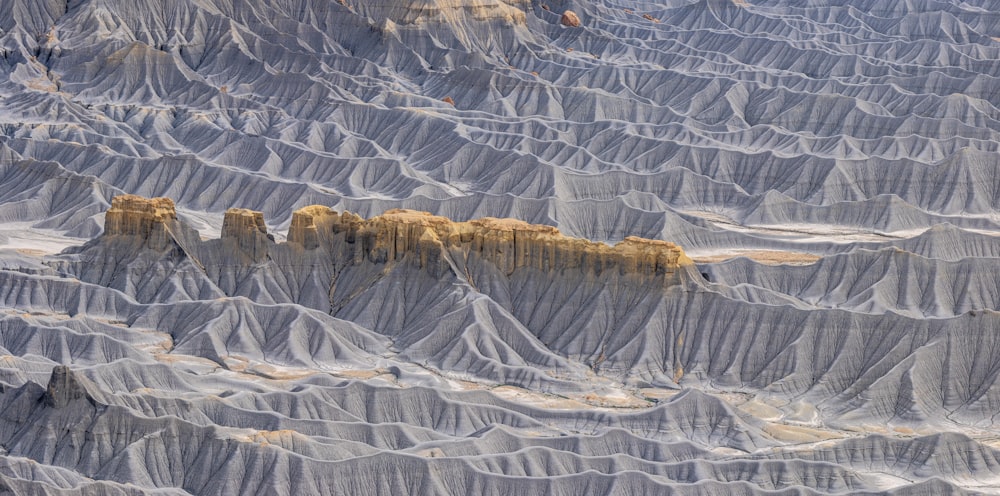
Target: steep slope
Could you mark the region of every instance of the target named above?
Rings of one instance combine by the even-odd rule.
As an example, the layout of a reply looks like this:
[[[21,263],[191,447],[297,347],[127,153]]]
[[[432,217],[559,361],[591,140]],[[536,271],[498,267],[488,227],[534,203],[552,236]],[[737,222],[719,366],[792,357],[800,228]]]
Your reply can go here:
[[[589,319],[584,313],[571,320],[565,315],[533,315],[535,306],[572,313],[590,299],[593,313],[626,304],[646,290],[660,292],[684,282],[693,263],[672,243],[629,238],[615,246],[564,237],[556,229],[511,220],[485,219],[461,223],[419,212],[393,211],[368,220],[315,205],[296,211],[285,243],[277,243],[268,235],[260,213],[237,209],[226,212],[221,239],[204,242],[176,216],[171,200],[116,196],[106,216],[105,234],[54,266],[84,281],[120,290],[143,303],[192,301],[196,307],[205,307],[201,300],[244,296],[257,303],[301,305],[357,323],[389,338],[405,359],[477,377],[535,387],[560,381],[541,372],[550,371],[557,377],[583,377],[585,369],[555,355],[536,337],[547,320],[560,327]],[[188,305],[176,304],[177,327],[183,328]],[[582,287],[584,292],[563,294],[546,290],[554,284],[558,288]],[[279,343],[283,338],[268,336],[267,340]]]
[[[187,333],[189,308],[206,308],[201,299],[244,296],[258,302],[300,305],[356,324],[390,340],[400,359],[491,382],[549,391],[573,391],[592,373],[636,386],[712,385],[716,387],[746,387],[806,399],[824,412],[828,422],[864,411],[867,418],[910,424],[975,421],[1000,402],[992,351],[999,322],[991,299],[996,284],[969,264],[988,264],[988,258],[954,264],[895,251],[853,252],[799,267],[762,266],[744,259],[708,267],[701,274],[677,245],[629,237],[613,247],[563,236],[554,228],[491,218],[458,223],[421,212],[393,211],[368,219],[315,205],[296,211],[284,243],[273,242],[259,213],[237,209],[227,211],[220,240],[201,241],[175,216],[169,200],[117,197],[106,217],[106,234],[50,265],[84,281],[115,288],[115,275],[143,265],[142,280],[156,282],[156,293],[134,285],[116,287],[142,302],[192,300],[192,305],[177,303],[170,312],[152,312],[154,322],[175,322],[172,334],[179,344]],[[199,339],[187,343],[186,354],[221,348],[201,338],[230,342],[228,353],[235,353],[246,342],[266,345],[290,340],[270,321],[239,323],[238,330],[263,337],[239,338],[229,330],[220,337],[197,318],[192,325]],[[212,304],[212,313],[225,322],[233,304]],[[287,362],[292,360],[283,346],[276,352]]]
[[[524,0],[163,0],[154,5],[118,0],[0,0],[0,493],[33,494],[513,494],[976,494],[1000,489],[997,452],[999,288],[992,275],[999,255],[1000,5],[996,0],[864,0],[851,2]]]
[[[802,302],[804,307],[842,308],[857,312],[876,313],[894,312],[914,318],[950,317],[1000,308],[1000,287],[995,277],[1000,260],[993,258],[965,258],[954,261],[927,258],[896,248],[889,248],[878,251],[861,250],[824,258],[812,265],[796,267],[762,265],[745,258],[704,267],[705,273],[713,282],[733,287],[748,286],[788,295]]]

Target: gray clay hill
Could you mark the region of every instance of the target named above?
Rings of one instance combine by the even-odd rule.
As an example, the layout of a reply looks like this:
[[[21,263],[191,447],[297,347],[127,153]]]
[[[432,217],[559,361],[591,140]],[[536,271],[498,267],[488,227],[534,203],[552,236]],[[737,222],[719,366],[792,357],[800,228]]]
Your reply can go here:
[[[579,0],[0,0],[0,494],[559,495],[947,495],[1000,492],[1000,1]]]

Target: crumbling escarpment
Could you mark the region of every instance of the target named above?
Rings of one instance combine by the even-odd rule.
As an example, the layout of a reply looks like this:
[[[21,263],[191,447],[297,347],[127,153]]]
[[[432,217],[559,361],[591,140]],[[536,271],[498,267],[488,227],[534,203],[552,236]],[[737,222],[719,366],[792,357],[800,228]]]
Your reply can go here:
[[[530,2],[523,0],[482,0],[470,1],[466,0],[398,1],[366,1],[362,2],[346,0],[342,2],[351,9],[376,21],[389,20],[397,24],[404,25],[419,23],[459,23],[463,21],[495,21],[500,20],[521,25],[526,23],[525,9],[530,7]]]
[[[394,209],[366,220],[351,212],[337,212],[325,206],[306,206],[293,213],[285,242],[277,242],[267,230],[262,213],[238,208],[226,210],[220,239],[202,239],[200,233],[178,219],[171,200],[163,198],[146,199],[132,195],[116,198],[106,216],[105,234],[51,262],[55,270],[81,280],[117,289],[144,303],[243,296],[264,304],[294,303],[337,316],[354,319],[364,311],[360,301],[408,301],[420,295],[487,295],[520,318],[531,319],[539,305],[552,311],[586,304],[586,298],[616,298],[619,305],[631,305],[691,280],[693,262],[674,243],[629,237],[613,246],[565,236],[554,227],[530,224],[512,219],[486,218],[460,222],[422,212]]]
[[[613,246],[562,235],[556,227],[529,224],[515,219],[486,218],[457,222],[424,212],[395,209],[366,220],[350,212],[339,213],[325,206],[307,206],[293,212],[286,243],[276,243],[267,230],[262,213],[238,208],[229,209],[225,214],[220,240],[193,241],[190,229],[178,221],[172,200],[164,198],[145,199],[131,194],[114,198],[106,217],[104,238],[130,238],[153,250],[161,250],[172,244],[181,245],[201,266],[250,264],[286,260],[297,256],[314,258],[319,250],[334,266],[407,263],[440,275],[441,271],[454,270],[475,263],[488,263],[507,276],[524,267],[544,271],[571,271],[586,275],[631,274],[647,277],[661,277],[675,274],[679,268],[693,264],[680,247],[670,242],[629,237]]]
[[[123,195],[112,198],[112,207],[105,213],[105,223],[104,236],[120,236],[142,241],[148,247],[154,249],[164,249],[174,236],[172,232],[177,219],[174,202],[168,198],[158,198],[148,199],[134,195]]]
[[[274,244],[274,237],[268,234],[262,213],[240,208],[231,208],[225,212],[221,235],[223,242],[233,243],[237,249],[253,261],[258,262],[266,260],[270,244]]]
[[[422,267],[440,268],[450,262],[480,260],[494,265],[504,274],[511,275],[515,270],[528,267],[544,271],[576,271],[593,274],[616,272],[623,274],[661,275],[674,273],[678,268],[693,264],[679,246],[668,242],[630,237],[613,246],[562,235],[555,227],[531,224],[512,219],[483,218],[460,223],[424,212],[395,209],[367,220],[348,212],[340,214],[326,207],[310,206],[294,211],[288,235],[288,241],[309,250],[322,247],[332,252],[340,252],[357,264],[365,260],[375,263],[387,263],[410,258]]]

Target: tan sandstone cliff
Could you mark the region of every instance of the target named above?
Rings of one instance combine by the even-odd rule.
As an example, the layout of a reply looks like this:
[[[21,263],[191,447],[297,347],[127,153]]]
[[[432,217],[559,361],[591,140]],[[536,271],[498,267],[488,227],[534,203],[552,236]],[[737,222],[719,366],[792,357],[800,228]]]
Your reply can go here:
[[[225,211],[221,235],[223,243],[231,243],[245,255],[255,262],[266,260],[270,244],[275,240],[268,234],[262,213],[240,208],[231,208]]]
[[[169,198],[155,198],[149,199],[135,195],[123,195],[112,198],[112,207],[105,213],[105,226],[104,235],[109,236],[131,236],[143,241],[146,246],[158,250],[166,247],[172,237],[170,233],[170,226],[176,219],[175,203]]]
[[[395,209],[369,219],[347,212],[339,213],[325,206],[314,205],[299,209],[293,213],[287,237],[289,248],[312,250],[322,248],[342,262],[358,264],[365,262],[380,264],[407,260],[421,267],[440,269],[481,261],[491,263],[508,276],[521,267],[545,271],[571,270],[591,274],[608,273],[654,275],[671,274],[681,267],[694,264],[680,247],[670,242],[629,237],[614,246],[565,236],[555,227],[531,224],[513,219],[486,218],[457,222],[425,212]],[[105,234],[109,236],[135,236],[152,249],[163,249],[178,229],[173,201],[166,198],[147,199],[133,195],[115,197],[106,215]],[[240,251],[231,255],[246,257],[253,263],[265,261],[275,242],[267,231],[262,213],[244,209],[229,209],[225,214],[221,236],[224,250]]]
[[[308,249],[319,247],[323,239],[334,240],[337,234],[344,233],[355,262],[364,259],[378,263],[399,260],[412,253],[422,266],[440,262],[446,253],[469,258],[473,257],[492,263],[508,275],[518,268],[529,267],[541,270],[579,269],[596,273],[612,270],[624,273],[663,274],[693,263],[679,246],[668,242],[630,237],[613,246],[562,235],[556,227],[529,224],[520,220],[487,218],[458,222],[424,212],[396,209],[366,220],[352,213],[339,214],[324,206],[310,206],[294,211],[287,239]]]
[[[388,19],[397,24],[437,23],[460,24],[469,20],[476,21],[501,20],[510,23],[522,25],[526,23],[526,15],[524,9],[530,8],[530,1],[524,0],[419,0],[387,1],[383,0],[371,1],[343,0],[345,5],[374,20]]]

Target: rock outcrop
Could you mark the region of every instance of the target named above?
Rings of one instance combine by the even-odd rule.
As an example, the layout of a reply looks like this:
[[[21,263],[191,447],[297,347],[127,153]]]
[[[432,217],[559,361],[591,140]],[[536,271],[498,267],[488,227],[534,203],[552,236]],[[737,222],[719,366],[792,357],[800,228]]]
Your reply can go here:
[[[575,270],[596,274],[612,271],[624,274],[662,275],[672,273],[679,268],[693,263],[679,246],[668,242],[630,237],[613,246],[562,235],[556,227],[529,224],[520,220],[487,218],[458,222],[424,212],[395,209],[367,220],[350,213],[339,214],[326,207],[313,205],[294,212],[287,239],[308,249],[319,247],[322,239],[333,240],[337,234],[345,233],[343,246],[327,246],[333,252],[347,250],[346,256],[356,263],[366,259],[377,264],[405,259],[409,255],[423,267],[476,260],[488,261],[509,276],[518,268],[528,267],[544,271]]]
[[[240,208],[230,208],[225,213],[221,235],[224,243],[232,243],[245,255],[255,262],[263,261],[267,258],[268,248],[274,240],[273,236],[268,234],[262,213]]]
[[[419,211],[395,209],[369,219],[316,204],[293,212],[285,243],[279,243],[268,233],[263,213],[236,207],[225,212],[220,239],[203,240],[199,232],[177,219],[171,200],[163,198],[149,199],[128,195],[114,199],[108,214],[105,235],[76,250],[74,257],[55,264],[62,270],[86,281],[124,290],[142,302],[165,298],[196,299],[219,294],[252,296],[275,302],[292,302],[329,312],[346,285],[377,279],[397,266],[410,274],[428,276],[432,282],[454,277],[474,287],[489,280],[503,285],[523,275],[533,279],[558,280],[570,285],[587,282],[615,286],[669,287],[680,283],[693,262],[676,243],[629,237],[613,246],[563,235],[557,228],[513,219],[485,218],[461,222]],[[351,270],[362,279],[343,278]]]
[[[48,406],[57,409],[63,408],[75,401],[85,399],[93,405],[101,395],[97,388],[87,379],[74,372],[66,365],[59,365],[53,368],[43,399],[44,403]]]
[[[157,250],[164,249],[169,243],[171,237],[170,226],[177,219],[174,202],[168,198],[155,198],[149,199],[134,195],[123,195],[112,198],[112,207],[106,212],[104,235],[109,236],[130,236],[140,239],[148,247]]]
[[[360,217],[346,212],[340,215],[327,207],[316,205],[301,208],[293,212],[291,222],[287,236],[287,241],[301,245],[306,249],[313,249],[320,246],[320,231],[328,234],[344,231],[343,225],[361,220]]]
[[[573,270],[596,275],[611,271],[623,274],[663,275],[672,273],[680,267],[693,264],[680,247],[670,242],[629,237],[614,246],[565,236],[555,227],[531,224],[515,219],[484,218],[461,222],[419,211],[393,209],[367,220],[351,212],[338,213],[325,206],[311,205],[293,212],[287,241],[308,251],[322,247],[341,260],[356,264],[361,262],[386,263],[409,259],[422,267],[445,270],[449,264],[465,265],[471,261],[483,261],[494,265],[503,273],[509,275],[518,269],[528,267],[543,271]],[[145,199],[132,194],[113,198],[112,208],[107,212],[105,234],[109,236],[135,236],[152,249],[162,249],[176,230],[176,215],[173,202],[166,198]],[[234,208],[226,211],[221,234],[223,245],[233,247],[254,262],[264,261],[275,239],[268,234],[262,212]]]
[[[443,23],[454,24],[469,20],[476,21],[501,21],[523,25],[526,21],[526,15],[523,8],[530,3],[523,0],[411,0],[403,2],[394,1],[358,2],[350,2],[350,6],[363,15],[374,20],[388,19],[397,24],[404,25],[422,23]]]
[[[563,14],[560,19],[561,24],[568,27],[579,27],[581,23],[579,18],[576,13],[570,10],[566,10]]]

